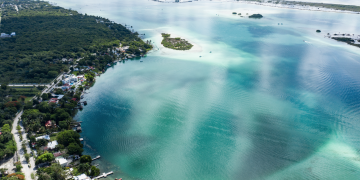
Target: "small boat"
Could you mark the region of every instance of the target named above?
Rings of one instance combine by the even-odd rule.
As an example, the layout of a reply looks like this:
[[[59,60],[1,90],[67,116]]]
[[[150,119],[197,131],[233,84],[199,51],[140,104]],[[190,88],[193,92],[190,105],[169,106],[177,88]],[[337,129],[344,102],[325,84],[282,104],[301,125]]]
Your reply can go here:
[[[140,62],[143,62],[141,59]]]

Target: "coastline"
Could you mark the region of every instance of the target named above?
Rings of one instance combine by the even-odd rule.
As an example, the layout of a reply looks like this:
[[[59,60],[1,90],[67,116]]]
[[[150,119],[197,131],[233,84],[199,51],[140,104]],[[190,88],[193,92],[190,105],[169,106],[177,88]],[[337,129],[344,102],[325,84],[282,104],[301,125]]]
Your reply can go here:
[[[42,164],[47,163],[52,164],[45,168],[51,168],[54,164],[58,164],[58,160],[52,159],[38,162],[40,156],[50,154],[54,157],[55,153],[68,153],[64,160],[70,159],[68,157],[69,154],[71,159],[75,154],[86,156],[86,154],[82,154],[83,149],[83,144],[81,144],[81,140],[77,138],[75,140],[80,142],[77,146],[81,149],[78,149],[80,153],[71,154],[69,153],[70,149],[61,143],[57,136],[61,133],[72,131],[74,124],[69,123],[65,129],[60,122],[65,122],[65,118],[63,121],[53,121],[59,118],[59,114],[54,114],[56,110],[61,110],[69,116],[71,122],[78,112],[76,109],[83,109],[82,104],[86,104],[79,98],[85,94],[85,90],[81,90],[86,81],[90,82],[88,87],[89,89],[95,82],[95,78],[87,79],[82,83],[76,83],[76,85],[82,88],[75,87],[72,91],[66,91],[69,89],[62,89],[63,85],[62,83],[65,78],[65,74],[70,74],[74,72],[73,69],[76,65],[80,66],[83,58],[85,58],[84,61],[89,57],[96,57],[92,60],[97,60],[97,58],[104,58],[111,59],[111,61],[106,61],[105,66],[101,66],[97,69],[89,66],[83,73],[86,78],[88,74],[93,74],[101,71],[105,73],[107,68],[129,56],[136,58],[141,57],[149,53],[148,45],[138,37],[137,33],[126,30],[125,33],[129,32],[130,36],[134,36],[134,40],[126,41],[124,40],[127,34],[121,36],[117,36],[118,42],[123,41],[131,45],[134,41],[139,44],[140,48],[135,47],[136,52],[130,48],[126,51],[121,49],[110,51],[107,46],[114,48],[119,46],[119,43],[116,43],[108,41],[102,44],[101,47],[95,47],[95,56],[91,53],[90,55],[89,52],[82,54],[80,58],[72,60],[74,64],[68,65],[71,71],[61,72],[55,78],[50,80],[50,83],[45,85],[43,90],[29,100],[24,102],[13,120],[11,132],[16,143],[17,149],[15,155],[9,159],[16,158],[19,160],[22,165],[22,170],[17,170],[14,172],[22,174],[28,179],[32,179],[33,174],[37,172],[43,172]],[[47,112],[50,116],[50,112],[55,117],[42,117],[46,120],[45,127],[43,122],[40,123],[40,128],[37,132],[33,129],[29,130],[29,123],[33,117],[23,115],[31,111],[42,114],[44,109],[40,109],[40,105],[45,106],[55,105],[56,103],[59,106],[54,106],[52,111]],[[41,144],[36,138],[45,135],[51,136],[55,133],[55,138],[56,144],[62,145],[62,149],[60,146],[54,146],[50,151],[44,150],[55,140],[50,138],[42,145],[36,145]],[[57,89],[64,90],[61,94],[68,97],[68,101],[64,100],[61,104],[57,97],[53,98],[53,95],[60,95],[55,93]],[[95,26],[104,26],[107,19],[100,17],[96,17],[101,19],[95,21],[91,24]],[[7,167],[14,167],[9,160],[1,164]],[[77,165],[71,164],[74,161],[68,161],[66,167],[77,167]],[[111,21],[111,26],[114,26],[114,28],[125,27],[119,24],[113,23]],[[29,160],[25,160],[27,155],[33,152],[34,150],[35,152],[34,156],[30,156]],[[94,178],[102,175],[99,174],[94,176],[90,174],[88,169],[86,174]],[[77,13],[77,11],[71,11],[71,9],[65,9],[57,6],[57,8],[67,11]],[[41,2],[46,4],[49,9],[56,7],[45,2]],[[54,126],[50,124],[50,128],[47,127],[48,122],[53,123],[55,122]],[[77,128],[75,133],[81,137]],[[31,106],[27,106],[25,105],[31,102]],[[94,167],[94,165],[90,161],[90,166]],[[57,100],[51,101],[49,97]],[[105,22],[99,22],[102,18]],[[84,17],[85,16],[77,14],[75,15]],[[56,84],[61,81],[61,85],[58,84]],[[8,170],[12,171],[14,169],[12,168]],[[91,16],[91,18],[95,18],[95,16]],[[46,94],[46,98],[42,96]],[[146,49],[144,52],[144,46]],[[34,103],[36,100],[37,104]],[[86,17],[90,16],[85,15]],[[63,169],[64,171],[68,170]],[[78,96],[78,98],[74,97]]]
[[[330,9],[326,8],[319,9],[321,8],[320,7],[314,6],[308,6],[308,8],[299,8],[303,6],[292,5],[292,8],[291,5],[276,4],[268,3],[260,3],[256,1],[245,1],[241,0],[236,2],[248,4],[259,5],[270,7],[274,7],[278,8],[287,9],[299,10],[310,11],[327,12],[339,13],[356,14],[360,14],[360,12],[353,11],[335,10]],[[302,2],[305,3],[307,2]]]

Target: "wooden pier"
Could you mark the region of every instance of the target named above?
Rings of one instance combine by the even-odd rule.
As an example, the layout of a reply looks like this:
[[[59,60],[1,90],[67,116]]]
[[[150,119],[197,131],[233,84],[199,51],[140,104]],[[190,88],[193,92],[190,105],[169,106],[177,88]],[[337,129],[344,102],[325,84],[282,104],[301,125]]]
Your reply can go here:
[[[113,174],[113,171],[107,173],[103,173],[103,174],[92,179],[92,180],[96,180],[97,179],[107,177],[109,175]]]
[[[96,156],[96,157],[91,160],[93,161],[99,159],[101,156],[100,155]]]

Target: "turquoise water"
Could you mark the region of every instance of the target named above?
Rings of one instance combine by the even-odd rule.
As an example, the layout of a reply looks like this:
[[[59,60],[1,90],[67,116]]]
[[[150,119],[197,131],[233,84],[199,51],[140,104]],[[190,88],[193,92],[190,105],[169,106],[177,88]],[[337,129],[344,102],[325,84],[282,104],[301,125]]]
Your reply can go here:
[[[172,179],[176,180],[185,179],[354,179],[360,178],[360,125],[359,121],[360,95],[360,49],[323,37],[327,33],[343,32],[359,34],[360,24],[358,15],[290,10],[234,3],[199,2],[175,4],[141,0],[133,1],[118,0],[92,1],[81,0],[76,2],[65,0],[57,4],[84,13],[106,17],[118,23],[131,25],[140,33],[146,33],[145,40],[152,40],[157,50],[150,53],[141,64],[138,59],[117,64],[101,76],[85,96],[88,105],[75,118],[82,121],[85,153],[102,156],[98,163],[103,171],[115,171],[110,179],[118,178],[131,179]],[[164,49],[160,44],[162,32],[168,33],[188,39],[195,45],[193,50],[187,52]],[[255,20],[232,15],[233,11],[244,13],[261,13],[266,17],[260,20]],[[321,29],[323,33],[315,33],[316,29]]]

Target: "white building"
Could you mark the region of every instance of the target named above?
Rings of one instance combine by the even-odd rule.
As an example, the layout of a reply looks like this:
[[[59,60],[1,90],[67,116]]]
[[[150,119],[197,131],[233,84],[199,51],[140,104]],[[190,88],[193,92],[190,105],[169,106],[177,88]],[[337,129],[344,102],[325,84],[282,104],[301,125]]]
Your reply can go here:
[[[59,143],[55,140],[56,141],[49,142],[47,146],[48,149],[55,149],[55,148],[58,144]]]
[[[50,136],[48,135],[44,135],[42,136],[36,137],[36,141],[41,140],[39,139],[43,139],[50,140]]]
[[[84,174],[82,174],[73,178],[75,179],[73,180],[91,180],[91,178]]]
[[[78,80],[77,76],[76,76],[72,74],[69,76],[65,76],[65,79],[62,80],[62,83],[65,84],[76,83]]]
[[[64,157],[60,156],[55,159],[62,167],[63,167],[67,165],[68,163],[66,159]]]

